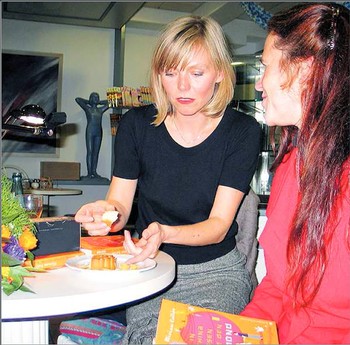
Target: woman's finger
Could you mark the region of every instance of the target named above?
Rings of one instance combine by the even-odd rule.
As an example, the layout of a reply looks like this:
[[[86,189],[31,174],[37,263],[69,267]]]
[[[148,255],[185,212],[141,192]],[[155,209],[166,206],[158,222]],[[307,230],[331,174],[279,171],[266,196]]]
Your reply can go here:
[[[145,260],[149,257],[150,253],[150,250],[146,248],[145,250],[141,250],[141,252],[137,254],[136,254],[131,258],[126,261],[126,263],[131,264],[140,262]]]
[[[141,248],[137,248],[132,240],[131,236],[129,232],[130,231],[124,231],[124,240],[123,245],[125,249],[128,253],[132,255],[136,255],[143,251],[142,250]]]

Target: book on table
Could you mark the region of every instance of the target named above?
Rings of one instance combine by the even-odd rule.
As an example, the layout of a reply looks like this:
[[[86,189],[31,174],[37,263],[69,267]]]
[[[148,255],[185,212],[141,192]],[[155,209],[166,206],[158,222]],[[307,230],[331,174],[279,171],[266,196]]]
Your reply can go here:
[[[81,250],[88,255],[101,254],[127,254],[123,246],[124,236],[122,235],[108,235],[106,236],[93,236],[81,237],[80,244]],[[138,240],[136,238],[132,238],[135,244]]]
[[[35,257],[33,261],[26,259],[23,264],[24,267],[34,267],[38,269],[47,269],[45,270],[61,268],[65,266],[67,260],[74,257],[79,256],[85,255],[85,253],[79,250],[79,251],[66,252],[46,255],[36,256]]]
[[[154,344],[279,344],[276,325],[274,321],[252,318],[213,310],[169,300],[163,298],[159,315],[156,335]]]

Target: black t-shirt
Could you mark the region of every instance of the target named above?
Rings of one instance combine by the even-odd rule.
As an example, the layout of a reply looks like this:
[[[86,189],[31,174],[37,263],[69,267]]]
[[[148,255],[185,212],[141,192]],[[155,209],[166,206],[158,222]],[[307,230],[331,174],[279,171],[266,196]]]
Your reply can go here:
[[[157,127],[151,124],[157,111],[154,106],[150,105],[131,109],[123,115],[117,131],[115,143],[115,157],[114,176],[126,179],[138,179],[138,218],[136,222],[136,229],[139,234],[151,223],[156,221],[162,224],[173,225],[184,225],[197,223],[208,219],[214,200],[218,185],[228,186],[246,193],[249,189],[249,185],[256,168],[260,141],[261,129],[254,117],[227,108],[220,123],[211,135],[204,141],[198,145],[190,148],[184,148],[173,140],[163,123]],[[222,243],[202,246],[189,246],[173,244],[162,244],[160,249],[169,254],[180,264],[188,264],[205,262],[216,258],[225,255],[235,247],[235,236],[237,232],[237,224],[234,220]]]

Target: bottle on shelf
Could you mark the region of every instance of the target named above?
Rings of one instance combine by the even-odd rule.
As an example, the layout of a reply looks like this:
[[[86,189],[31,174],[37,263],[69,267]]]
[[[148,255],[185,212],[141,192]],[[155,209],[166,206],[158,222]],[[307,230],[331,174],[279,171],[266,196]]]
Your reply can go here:
[[[19,199],[22,206],[24,205],[23,198],[23,191],[22,178],[22,174],[17,172],[18,173],[13,173],[12,178],[12,184],[11,191],[16,197],[17,195]]]

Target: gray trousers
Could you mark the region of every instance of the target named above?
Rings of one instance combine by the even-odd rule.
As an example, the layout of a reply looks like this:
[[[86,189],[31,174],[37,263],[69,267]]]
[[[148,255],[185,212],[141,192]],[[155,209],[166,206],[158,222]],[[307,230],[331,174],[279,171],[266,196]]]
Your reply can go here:
[[[127,323],[127,330],[123,340],[123,345],[132,345],[147,344],[151,345],[155,336],[161,302],[163,298],[215,310],[237,314],[245,307],[248,302],[252,286],[249,274],[245,267],[246,257],[241,254],[236,247],[233,251],[221,257],[211,261],[199,264],[191,265],[178,265],[177,270],[177,277],[174,285],[163,293],[150,299],[128,308],[126,313]]]

